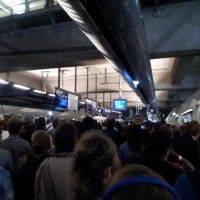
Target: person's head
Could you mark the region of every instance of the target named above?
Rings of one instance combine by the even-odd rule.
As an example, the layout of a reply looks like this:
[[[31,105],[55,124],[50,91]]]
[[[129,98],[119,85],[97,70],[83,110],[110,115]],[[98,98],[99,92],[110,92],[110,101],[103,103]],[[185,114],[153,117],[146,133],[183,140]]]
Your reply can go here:
[[[77,128],[77,129],[78,138],[82,137],[81,136],[84,132],[85,131],[83,123],[79,121],[75,121],[73,122]]]
[[[51,148],[51,140],[49,134],[46,133],[46,132],[39,130],[38,130],[34,132],[31,138],[31,140],[33,151],[34,154],[37,155],[45,154],[47,151],[47,150]]]
[[[183,135],[183,132],[180,126],[176,125],[172,127],[174,128],[173,129],[174,137],[178,137]]]
[[[133,182],[132,185],[130,184],[127,186],[120,189],[117,189],[117,191],[113,193],[110,197],[102,199],[105,200],[133,200],[131,199],[138,200],[161,200],[159,199],[166,200],[172,200],[174,199],[173,194],[170,193],[167,189],[163,188],[160,186],[156,186],[153,184],[148,183],[144,184],[139,184],[133,185]],[[134,178],[138,177],[138,178],[142,176],[149,180],[152,178],[162,182],[165,186],[167,184],[162,177],[150,169],[146,167],[145,166],[132,164],[132,165],[127,166],[118,171],[113,177],[109,188],[110,188],[119,183],[128,179],[134,181]]]
[[[29,126],[29,123],[24,121],[24,122],[21,123],[21,127],[20,132],[21,134],[25,134],[29,128],[30,124]]]
[[[83,121],[84,126],[86,131],[89,130],[93,129],[94,125],[94,121],[93,118],[92,118],[88,116],[84,118]]]
[[[147,138],[147,134],[145,134],[143,130],[141,130],[140,126],[135,124],[131,125],[130,125],[127,130],[128,135],[127,136],[127,141],[129,148],[133,150],[135,153],[139,153],[140,151],[144,150],[144,149],[146,145]]]
[[[108,118],[106,121],[106,127],[109,129],[113,129],[115,126],[115,119],[113,118]]]
[[[165,133],[161,134],[160,132],[154,132],[151,137],[151,141],[149,147],[148,146],[147,150],[150,154],[151,155],[158,158],[164,159],[166,160],[170,151],[170,150],[172,146],[172,139],[171,135]]]
[[[46,121],[44,117],[39,117],[36,121],[36,126],[38,130],[44,130],[46,126]]]
[[[100,123],[98,123],[95,119],[94,122],[94,129],[98,130],[102,130],[102,125],[101,127]]]
[[[171,136],[172,138],[173,136],[173,130],[171,125],[168,124],[164,124],[160,126],[159,131],[161,134],[167,134]]]
[[[68,153],[73,151],[74,147],[77,137],[77,129],[75,125],[71,122],[62,122],[64,123],[60,123],[58,127],[55,130],[54,139],[55,149],[57,153]]]
[[[193,122],[187,123],[186,130],[185,130],[187,134],[191,135],[193,138],[198,139],[200,134],[200,126],[199,122],[195,121],[191,121]]]
[[[105,187],[109,182],[114,172],[118,169],[119,165],[119,161],[115,144],[107,137],[103,135],[96,133],[85,133],[78,141],[75,146],[72,166],[71,173],[71,185],[72,199],[90,200],[96,197],[100,196]]]
[[[58,118],[54,118],[52,121],[53,128],[56,129],[58,127],[59,123],[59,119]]]
[[[7,127],[8,131],[10,135],[18,135],[22,125],[20,120],[15,118],[12,118],[8,120]]]

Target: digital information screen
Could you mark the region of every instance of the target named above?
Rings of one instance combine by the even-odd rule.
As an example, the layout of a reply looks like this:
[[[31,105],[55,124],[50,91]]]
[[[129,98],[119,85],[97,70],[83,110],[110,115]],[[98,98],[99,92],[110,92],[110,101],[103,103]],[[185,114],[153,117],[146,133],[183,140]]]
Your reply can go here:
[[[127,99],[114,99],[113,102],[113,109],[116,110],[126,110],[127,108]]]
[[[76,111],[78,110],[78,96],[70,93],[68,93],[68,109]]]
[[[68,91],[58,88],[56,88],[55,93],[55,106],[57,110],[64,110],[68,109],[77,111],[78,109],[78,96],[74,94],[68,92]]]

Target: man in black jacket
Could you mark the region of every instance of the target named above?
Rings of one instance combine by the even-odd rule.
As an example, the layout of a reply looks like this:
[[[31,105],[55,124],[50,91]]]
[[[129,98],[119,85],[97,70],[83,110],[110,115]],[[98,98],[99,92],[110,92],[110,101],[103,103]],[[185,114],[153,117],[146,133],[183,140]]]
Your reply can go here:
[[[200,156],[198,140],[200,135],[200,126],[198,122],[194,121],[189,123],[188,123],[186,127],[186,133],[182,136],[176,139],[174,143],[174,150],[178,153],[180,154],[194,165],[196,169],[200,169]]]

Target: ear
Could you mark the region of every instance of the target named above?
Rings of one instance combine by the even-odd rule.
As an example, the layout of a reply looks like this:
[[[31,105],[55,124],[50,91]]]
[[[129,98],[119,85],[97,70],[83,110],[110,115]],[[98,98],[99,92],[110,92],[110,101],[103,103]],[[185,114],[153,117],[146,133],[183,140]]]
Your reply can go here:
[[[111,179],[113,174],[112,172],[112,168],[110,165],[106,170],[104,176],[104,184],[108,184],[109,183]]]

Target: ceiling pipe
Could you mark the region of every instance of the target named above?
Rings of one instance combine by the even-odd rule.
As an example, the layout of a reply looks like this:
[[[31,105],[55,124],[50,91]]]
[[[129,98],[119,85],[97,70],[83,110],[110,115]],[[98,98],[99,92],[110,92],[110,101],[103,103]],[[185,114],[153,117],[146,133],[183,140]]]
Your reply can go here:
[[[157,109],[154,86],[149,55],[148,50],[143,20],[138,0],[125,0],[121,1],[111,0],[95,0],[91,1],[85,0],[58,0],[58,2],[68,14],[79,26],[83,32],[92,42],[108,61],[112,63],[114,68],[118,71],[145,104],[149,104],[155,113]]]

